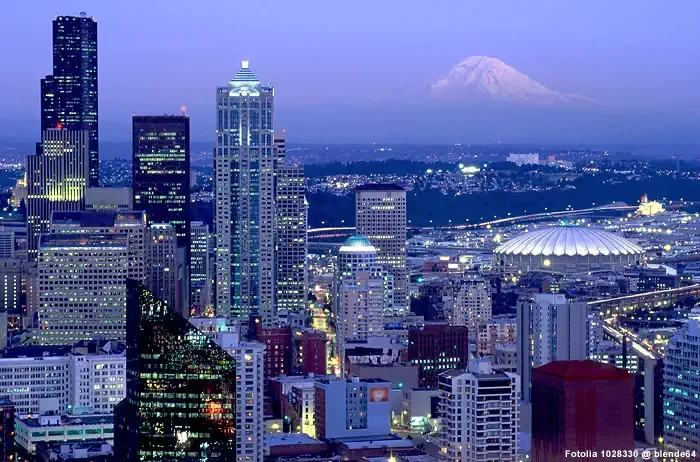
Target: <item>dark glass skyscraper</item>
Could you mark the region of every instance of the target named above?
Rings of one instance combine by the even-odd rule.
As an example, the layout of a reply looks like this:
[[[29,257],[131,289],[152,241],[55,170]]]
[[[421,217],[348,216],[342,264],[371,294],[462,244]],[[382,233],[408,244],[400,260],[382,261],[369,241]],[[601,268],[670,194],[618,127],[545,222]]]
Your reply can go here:
[[[58,16],[53,22],[53,75],[49,75],[41,81],[41,123],[42,131],[54,128],[61,128],[80,131],[89,130],[89,186],[94,187],[99,186],[98,125],[98,70],[97,47],[97,22],[83,13],[80,16]]]
[[[140,283],[128,279],[127,287],[127,396],[115,409],[115,459],[123,462],[150,461],[233,461],[236,454],[236,369],[235,360],[182,317],[170,311],[165,303],[157,298]]]
[[[133,116],[132,146],[133,160],[133,199],[134,209],[146,211],[149,221],[157,223],[169,223],[175,226],[178,246],[189,247],[190,201],[190,121],[188,116]]]

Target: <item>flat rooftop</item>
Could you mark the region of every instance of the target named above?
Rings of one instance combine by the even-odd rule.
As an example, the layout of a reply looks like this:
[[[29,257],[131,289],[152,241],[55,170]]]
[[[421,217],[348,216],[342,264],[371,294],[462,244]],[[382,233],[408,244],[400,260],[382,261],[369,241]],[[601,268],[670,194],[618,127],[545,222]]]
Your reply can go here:
[[[58,425],[50,425],[46,424],[42,425],[42,417],[56,417],[54,416],[40,416],[37,418],[24,418],[16,419],[29,427],[35,428],[44,427],[57,427],[74,426],[87,425],[114,424],[114,416],[111,414],[103,414],[101,415],[82,415],[68,416],[64,415],[60,416],[60,420]]]
[[[276,446],[299,445],[318,444],[323,445],[323,442],[302,433],[294,434],[296,433],[286,434],[282,433],[278,434],[264,434],[264,446]]]

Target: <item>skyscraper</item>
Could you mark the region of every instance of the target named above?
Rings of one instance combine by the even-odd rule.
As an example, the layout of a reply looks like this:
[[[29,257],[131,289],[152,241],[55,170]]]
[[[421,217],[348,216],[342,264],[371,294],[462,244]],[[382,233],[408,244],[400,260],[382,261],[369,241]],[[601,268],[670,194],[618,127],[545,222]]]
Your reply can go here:
[[[571,302],[567,300],[564,294],[547,294],[543,293],[534,295],[534,300],[524,300],[519,302],[517,308],[517,355],[518,365],[517,372],[521,376],[522,396],[523,401],[530,402],[530,385],[532,368],[542,366],[552,361],[575,360],[583,360],[587,358],[587,306],[585,302]]]
[[[127,337],[127,397],[115,408],[115,458],[127,462],[165,460],[189,460],[232,461],[236,454],[236,364],[234,359],[181,316],[170,311],[165,303],[157,298],[140,283],[128,280]]]
[[[211,306],[211,280],[210,257],[210,239],[209,226],[201,222],[191,222],[190,229],[190,306],[195,308],[199,314],[203,313],[207,308]]]
[[[307,267],[306,262],[307,248],[307,204],[305,196],[304,167],[300,165],[285,163],[284,157],[285,145],[284,132],[276,132],[274,141],[277,158],[275,192],[276,227],[275,231],[276,247],[276,302],[279,310],[302,311],[306,308],[307,288]]]
[[[41,81],[41,125],[42,131],[53,128],[63,128],[73,131],[88,130],[89,171],[89,187],[99,187],[98,124],[98,68],[97,45],[97,22],[92,18],[81,12],[80,16],[57,16],[53,23],[53,73]]]
[[[582,361],[555,361],[532,370],[532,461],[562,461],[570,458],[569,451],[597,451],[597,454],[590,453],[576,459],[590,462],[601,460],[634,460],[630,457],[609,456],[600,452],[605,450],[620,451],[630,451],[634,448],[633,389],[633,377],[624,369],[595,361],[586,360]]]
[[[48,129],[43,131],[39,152],[26,158],[26,165],[28,189],[27,210],[29,260],[36,260],[40,235],[48,232],[52,211],[82,210],[84,203],[88,180],[88,153],[89,131],[73,131],[65,129]]]
[[[275,260],[274,173],[276,154],[273,143],[274,89],[263,85],[249,68],[247,61],[243,61],[241,68],[227,85],[217,89],[217,135],[215,156],[216,184],[215,211],[216,241],[216,300],[217,314],[245,318],[250,314],[261,314],[264,327],[276,325],[275,306]]]
[[[133,186],[133,209],[146,211],[149,222],[156,223],[168,223],[175,226],[178,246],[189,247],[190,199],[190,120],[188,116],[133,116],[132,122]]]
[[[686,328],[676,333],[665,350],[664,367],[664,443],[670,447],[682,450],[691,450],[700,451],[700,321],[691,318]]]
[[[519,403],[519,378],[516,374],[494,371],[487,360],[470,360],[466,370],[460,369],[442,372],[438,378],[440,414],[441,418],[440,435],[441,460],[455,462],[475,462],[479,461],[502,462],[511,462],[516,460],[518,455]]]
[[[393,278],[395,286],[393,312],[384,314],[390,316],[404,316],[408,310],[409,296],[408,287],[409,283],[407,263],[406,238],[407,219],[406,214],[406,192],[404,188],[393,184],[369,184],[357,188],[355,192],[356,204],[356,229],[358,234],[366,236],[377,249],[377,260]]]

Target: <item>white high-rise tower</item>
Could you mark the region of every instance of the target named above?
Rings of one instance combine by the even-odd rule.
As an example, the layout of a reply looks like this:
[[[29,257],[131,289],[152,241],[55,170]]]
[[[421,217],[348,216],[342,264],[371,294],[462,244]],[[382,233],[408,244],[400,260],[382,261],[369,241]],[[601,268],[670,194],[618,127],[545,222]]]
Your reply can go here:
[[[243,61],[241,68],[227,86],[217,88],[217,136],[215,157],[216,183],[215,221],[216,229],[216,301],[217,315],[245,317],[251,313],[260,313],[265,326],[276,325],[274,283],[275,279],[274,178],[275,152],[273,144],[273,124],[274,92],[272,87],[264,86],[250,70],[247,61]]]

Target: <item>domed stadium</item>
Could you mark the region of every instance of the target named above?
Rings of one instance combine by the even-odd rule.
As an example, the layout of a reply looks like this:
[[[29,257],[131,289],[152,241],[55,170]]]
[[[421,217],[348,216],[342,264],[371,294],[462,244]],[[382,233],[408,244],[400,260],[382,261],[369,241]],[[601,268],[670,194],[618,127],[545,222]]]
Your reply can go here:
[[[524,271],[547,271],[570,274],[593,271],[608,270],[618,270],[624,267],[644,263],[644,250],[623,237],[607,232],[583,227],[569,226],[557,226],[523,233],[496,248],[493,255],[494,265],[512,265]]]

